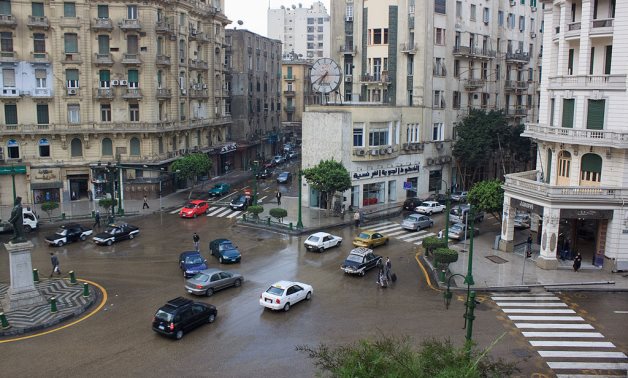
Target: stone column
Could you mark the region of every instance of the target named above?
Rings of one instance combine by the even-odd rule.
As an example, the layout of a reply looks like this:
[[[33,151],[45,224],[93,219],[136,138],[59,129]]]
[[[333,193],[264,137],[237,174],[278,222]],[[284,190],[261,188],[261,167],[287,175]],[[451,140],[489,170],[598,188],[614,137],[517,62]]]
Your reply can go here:
[[[31,253],[33,246],[32,242],[29,241],[21,243],[6,243],[4,245],[9,254],[10,276],[10,286],[4,299],[3,297],[3,308],[5,312],[25,307],[30,307],[43,304],[47,302],[44,296],[36,289],[33,278],[33,272],[31,258]]]
[[[541,238],[540,255],[536,262],[537,266],[543,269],[557,269],[558,265],[558,262],[556,258],[557,246],[559,230],[560,216],[560,209],[548,207],[544,207],[543,214],[542,234]]]
[[[507,195],[504,195],[503,209],[501,231],[499,246],[499,250],[506,252],[512,252],[514,245],[514,220],[516,209],[510,205],[511,203],[511,197]]]

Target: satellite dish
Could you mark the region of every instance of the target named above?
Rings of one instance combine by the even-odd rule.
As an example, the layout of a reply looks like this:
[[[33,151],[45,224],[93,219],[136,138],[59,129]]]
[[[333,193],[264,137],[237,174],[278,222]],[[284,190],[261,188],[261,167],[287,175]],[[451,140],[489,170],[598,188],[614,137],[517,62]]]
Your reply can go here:
[[[242,20],[238,20],[237,23],[239,25],[243,25],[244,22]]]

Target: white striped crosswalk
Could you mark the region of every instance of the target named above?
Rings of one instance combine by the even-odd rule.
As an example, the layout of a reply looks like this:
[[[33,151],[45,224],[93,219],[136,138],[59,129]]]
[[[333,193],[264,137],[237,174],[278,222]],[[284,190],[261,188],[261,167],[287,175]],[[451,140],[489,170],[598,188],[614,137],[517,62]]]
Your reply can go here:
[[[434,233],[423,230],[419,231],[409,231],[402,228],[400,224],[393,222],[382,222],[372,225],[366,225],[363,227],[365,230],[369,230],[379,232],[383,234],[392,238],[411,243],[415,245],[421,245],[424,238],[435,235]]]
[[[595,376],[614,377],[625,376],[628,371],[628,357],[610,341],[604,341],[604,335],[596,331],[594,327],[587,323],[585,319],[579,316],[556,296],[547,294],[541,295],[526,294],[522,295],[500,295],[496,294],[491,297],[529,342],[545,360],[549,368],[555,371],[558,377],[582,378]]]

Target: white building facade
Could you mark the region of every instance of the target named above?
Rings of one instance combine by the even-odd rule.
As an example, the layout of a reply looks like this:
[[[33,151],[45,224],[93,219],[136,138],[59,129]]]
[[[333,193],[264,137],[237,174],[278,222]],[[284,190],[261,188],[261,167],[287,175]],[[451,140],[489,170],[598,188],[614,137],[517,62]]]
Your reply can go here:
[[[624,247],[628,242],[628,126],[628,95],[627,91],[628,57],[628,2],[609,0],[581,0],[561,1],[544,1],[545,27],[539,123],[527,123],[523,135],[531,138],[538,147],[536,170],[506,176],[503,218],[500,249],[512,250],[514,236],[513,221],[516,212],[525,211],[536,215],[531,230],[537,233],[541,251],[536,265],[549,269],[557,268],[559,255],[568,239],[569,250],[581,252],[584,262],[612,271],[628,269],[628,250]]]

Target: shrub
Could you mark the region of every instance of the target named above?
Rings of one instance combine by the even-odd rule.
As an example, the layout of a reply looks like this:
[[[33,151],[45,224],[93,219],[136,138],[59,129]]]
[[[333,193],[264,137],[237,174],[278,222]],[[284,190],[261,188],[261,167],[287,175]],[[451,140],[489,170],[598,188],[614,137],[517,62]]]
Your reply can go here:
[[[438,248],[434,251],[435,261],[436,263],[449,265],[448,264],[458,261],[458,251],[447,248]]]
[[[98,205],[106,210],[109,215],[110,215],[112,206],[118,205],[117,204],[117,200],[114,198],[103,198],[99,200]]]
[[[269,211],[270,216],[271,216],[277,219],[281,222],[283,221],[283,218],[287,216],[287,210],[286,210],[282,208],[274,208]]]
[[[259,218],[259,214],[263,212],[264,210],[263,206],[259,205],[253,205],[248,207],[248,212],[252,213],[254,218]]]
[[[446,248],[447,246],[447,239],[445,238],[439,239],[439,238],[435,236],[431,236],[424,239],[423,238],[422,245],[423,247],[426,251],[426,255],[430,255],[435,249],[442,248]]]
[[[48,214],[50,221],[51,219],[51,217],[52,211],[58,208],[59,208],[59,203],[51,201],[47,201],[49,202],[44,202],[41,206],[42,211],[46,212]]]

